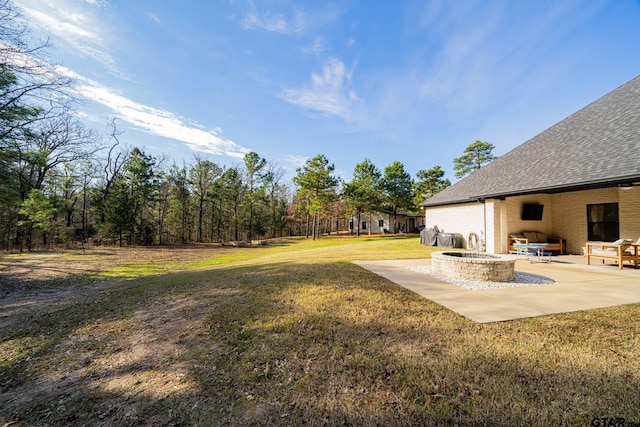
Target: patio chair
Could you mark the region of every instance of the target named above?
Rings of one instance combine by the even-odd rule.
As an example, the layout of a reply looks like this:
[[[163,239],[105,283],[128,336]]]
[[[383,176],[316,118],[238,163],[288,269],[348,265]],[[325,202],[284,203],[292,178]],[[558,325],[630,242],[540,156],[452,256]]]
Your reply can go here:
[[[602,242],[586,242],[586,262],[589,266],[592,258],[601,259],[603,264],[604,264],[606,260],[614,261],[621,270],[625,261],[630,261],[634,264],[634,268],[638,268],[639,261],[640,261],[638,249],[640,239],[635,244],[632,240],[624,239],[620,239],[612,243]]]
[[[637,241],[633,242],[632,245],[640,245],[640,238],[638,238]]]
[[[635,251],[633,250],[638,251],[639,262],[640,264],[640,238],[639,238],[634,242],[624,251],[628,253],[629,254],[633,254],[634,252]]]

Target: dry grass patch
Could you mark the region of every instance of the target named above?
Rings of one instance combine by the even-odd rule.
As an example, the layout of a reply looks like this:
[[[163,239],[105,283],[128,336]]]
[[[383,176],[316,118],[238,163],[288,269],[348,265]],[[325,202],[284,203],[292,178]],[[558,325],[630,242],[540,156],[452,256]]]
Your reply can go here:
[[[150,275],[149,263],[163,263],[140,256],[142,277],[132,280],[111,279],[100,287],[94,282],[74,288],[82,292],[63,293],[54,306],[25,309],[0,334],[0,422],[15,425],[445,425],[500,425],[589,424],[593,417],[612,416],[634,421],[640,402],[639,354],[640,306],[636,305],[493,324],[476,324],[348,262],[354,259],[406,258],[428,256],[430,249],[419,246],[417,239],[323,239],[318,242],[305,241],[274,247],[226,249],[206,247],[199,256],[187,249],[182,264],[176,249],[172,262],[178,272]],[[109,276],[109,269],[103,265],[97,277]]]

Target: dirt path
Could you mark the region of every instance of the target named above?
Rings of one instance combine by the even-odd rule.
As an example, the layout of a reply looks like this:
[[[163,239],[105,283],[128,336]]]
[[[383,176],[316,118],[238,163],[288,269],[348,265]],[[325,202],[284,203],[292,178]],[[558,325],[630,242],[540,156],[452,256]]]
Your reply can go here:
[[[90,275],[96,276],[105,271],[110,271],[115,267],[136,264],[176,264],[211,259],[214,249],[218,255],[222,248],[197,247],[109,248],[97,248],[84,251],[48,252],[0,255],[0,329],[9,326],[30,312],[52,309],[59,302],[72,300],[116,285],[119,281],[89,279]]]
[[[141,401],[158,402],[191,386],[188,379],[188,367],[181,359],[185,344],[203,332],[203,324],[209,309],[203,295],[192,295],[187,292],[174,299],[159,299],[137,310],[125,319],[97,318],[74,330],[56,345],[56,352],[64,362],[64,354],[71,355],[72,360],[47,368],[47,373],[0,384],[0,406],[20,419],[20,413],[33,402],[58,402],[52,413],[70,411],[69,407],[82,396],[95,391],[112,396],[109,405],[102,408],[97,422],[102,425],[137,423]],[[79,253],[40,253],[0,256],[0,331],[13,326],[18,327],[32,315],[42,316],[64,306],[90,300],[99,293],[126,284],[122,279],[94,279],[86,277],[105,271],[112,271],[114,267],[135,264],[177,264],[209,259],[225,250],[208,248],[132,248],[126,249],[100,249]],[[167,414],[158,412],[160,419],[167,419]],[[153,422],[147,413],[146,422]]]

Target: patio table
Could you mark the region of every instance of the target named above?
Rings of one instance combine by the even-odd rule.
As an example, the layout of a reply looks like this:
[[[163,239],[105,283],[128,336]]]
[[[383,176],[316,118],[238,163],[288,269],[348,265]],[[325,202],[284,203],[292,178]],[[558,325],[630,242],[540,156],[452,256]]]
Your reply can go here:
[[[513,246],[516,247],[516,255],[528,255],[530,262],[551,262],[551,252],[544,250],[548,248],[548,244],[544,243],[514,243]]]

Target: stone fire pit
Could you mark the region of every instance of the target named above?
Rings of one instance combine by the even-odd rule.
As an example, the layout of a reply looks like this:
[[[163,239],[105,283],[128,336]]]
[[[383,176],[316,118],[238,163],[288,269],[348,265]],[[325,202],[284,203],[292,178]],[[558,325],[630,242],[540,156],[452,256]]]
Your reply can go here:
[[[511,257],[503,257],[491,254],[472,252],[434,252],[432,255],[432,263],[433,273],[454,279],[459,279],[481,281],[506,282],[514,280],[515,276],[514,268],[515,264],[515,259]]]

